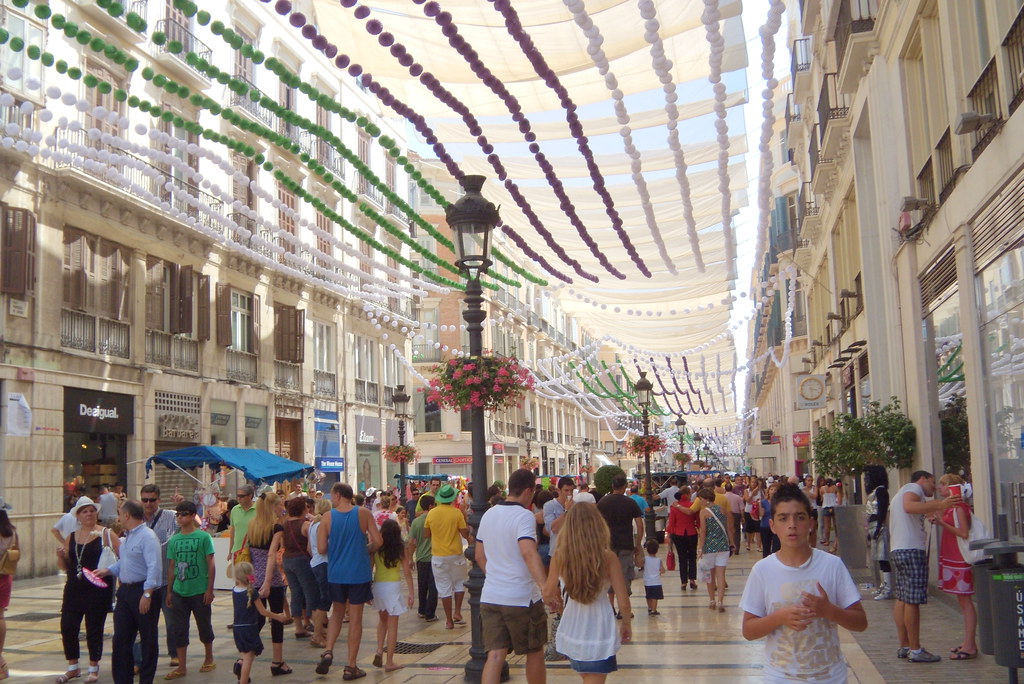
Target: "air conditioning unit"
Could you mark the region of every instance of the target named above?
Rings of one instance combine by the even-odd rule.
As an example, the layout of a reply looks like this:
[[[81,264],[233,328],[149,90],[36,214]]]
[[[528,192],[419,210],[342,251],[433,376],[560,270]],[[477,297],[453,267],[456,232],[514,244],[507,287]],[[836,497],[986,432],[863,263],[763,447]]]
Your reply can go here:
[[[900,213],[898,221],[898,225],[897,229],[900,234],[904,235],[912,228],[913,224],[911,213],[906,211]]]

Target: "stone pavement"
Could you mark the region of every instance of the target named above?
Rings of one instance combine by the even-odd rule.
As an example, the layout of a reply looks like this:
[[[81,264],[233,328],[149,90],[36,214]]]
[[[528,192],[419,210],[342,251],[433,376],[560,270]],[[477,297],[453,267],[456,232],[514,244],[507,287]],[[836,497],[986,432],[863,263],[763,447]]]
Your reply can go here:
[[[730,563],[726,613],[708,611],[706,591],[680,592],[677,573],[667,573],[664,579],[665,599],[659,606],[661,617],[647,617],[641,580],[634,583],[634,641],[619,651],[620,670],[610,679],[655,682],[678,680],[681,674],[691,682],[759,682],[763,643],[743,640],[740,629],[741,617],[737,604],[755,554],[743,552]],[[59,635],[59,611],[63,578],[16,581],[7,620],[8,632],[4,654],[10,664],[12,683],[49,684],[65,667]],[[873,602],[865,591],[865,604],[870,619],[868,632],[856,638],[842,630],[843,649],[849,663],[851,684],[914,681],[954,682],[964,680],[979,682],[1006,682],[1006,673],[986,657],[974,661],[916,665],[894,659],[895,631],[888,613],[891,602]],[[359,662],[369,675],[363,682],[418,683],[460,682],[471,639],[468,626],[445,631],[443,620],[429,625],[417,619],[414,610],[401,618],[398,662],[406,667],[389,675],[369,665],[375,649],[376,615],[367,610]],[[215,647],[218,668],[212,673],[198,673],[202,650],[193,626],[188,675],[183,684],[229,684],[235,681],[230,669],[236,655],[230,632],[230,595],[219,591],[214,605]],[[286,628],[285,656],[295,673],[274,678],[275,684],[341,681],[342,667],[338,664],[326,678],[313,673],[320,651],[294,639],[291,628]],[[934,604],[924,610],[924,643],[939,652],[953,644],[960,617],[944,605]],[[254,681],[270,681],[269,629],[263,630],[266,652],[257,660]],[[553,680],[578,683],[579,677],[563,662],[548,663],[548,677]],[[109,619],[100,682],[110,682],[110,633],[113,619]],[[525,682],[522,658],[510,659],[512,681]],[[344,632],[337,647],[335,663],[345,664]],[[166,659],[161,659],[156,682],[169,670]]]

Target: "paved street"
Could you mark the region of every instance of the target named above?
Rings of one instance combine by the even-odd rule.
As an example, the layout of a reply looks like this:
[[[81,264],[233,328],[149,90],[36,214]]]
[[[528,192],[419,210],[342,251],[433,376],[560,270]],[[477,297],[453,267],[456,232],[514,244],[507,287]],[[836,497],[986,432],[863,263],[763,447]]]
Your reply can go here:
[[[664,602],[659,606],[662,616],[650,619],[643,608],[641,582],[634,584],[636,617],[633,642],[619,652],[620,671],[612,680],[665,681],[683,674],[692,682],[758,681],[762,644],[745,642],[740,633],[739,597],[754,556],[743,552],[729,567],[728,610],[723,614],[707,610],[706,591],[681,593],[673,577],[666,575]],[[894,658],[895,634],[888,612],[892,604],[865,600],[871,626],[864,635],[842,634],[844,651],[851,667],[851,682],[863,684],[887,682],[946,682],[967,680],[979,683],[1006,681],[1006,671],[996,667],[989,656],[966,662],[945,661],[935,665],[912,665]],[[48,683],[64,669],[59,634],[60,579],[17,582],[9,615],[6,656],[11,665],[12,682]],[[374,647],[376,615],[366,620],[359,664],[369,673],[366,682],[459,682],[470,641],[468,626],[445,631],[443,620],[429,625],[418,620],[413,612],[401,618],[399,662],[407,667],[389,675],[370,666]],[[201,649],[193,628],[193,649],[188,678],[179,681],[211,684],[234,681],[230,668],[236,654],[229,630],[229,596],[219,591],[214,608],[218,670],[207,674],[198,673]],[[341,680],[341,667],[334,668],[328,677],[319,677],[313,672],[319,651],[287,634],[284,654],[296,673],[273,680],[282,684]],[[944,604],[933,603],[924,610],[924,644],[940,654],[955,641],[960,618]],[[548,664],[549,677],[559,680],[579,681],[564,662]],[[269,678],[269,630],[265,630],[264,641],[268,649],[258,661],[257,682]],[[109,633],[113,620],[109,620],[100,682],[109,681]],[[512,681],[526,681],[520,658],[511,662]],[[336,662],[344,662],[344,642],[340,640]],[[170,669],[162,658],[157,681]]]

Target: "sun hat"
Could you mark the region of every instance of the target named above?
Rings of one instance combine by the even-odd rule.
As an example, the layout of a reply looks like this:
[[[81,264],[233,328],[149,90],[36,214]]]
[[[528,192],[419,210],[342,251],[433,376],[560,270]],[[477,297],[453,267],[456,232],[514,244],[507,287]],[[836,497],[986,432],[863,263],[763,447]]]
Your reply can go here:
[[[436,495],[436,502],[443,504],[450,503],[456,499],[457,495],[456,489],[451,484],[444,484],[438,491]]]
[[[377,488],[371,486],[365,491],[364,495],[367,497],[373,496],[378,491]]]
[[[588,491],[582,491],[575,494],[573,498],[573,503],[596,503],[596,500],[593,494]]]
[[[75,518],[81,508],[90,506],[96,509],[98,513],[99,508],[95,502],[87,496],[81,496],[76,502],[73,508],[69,512]]]

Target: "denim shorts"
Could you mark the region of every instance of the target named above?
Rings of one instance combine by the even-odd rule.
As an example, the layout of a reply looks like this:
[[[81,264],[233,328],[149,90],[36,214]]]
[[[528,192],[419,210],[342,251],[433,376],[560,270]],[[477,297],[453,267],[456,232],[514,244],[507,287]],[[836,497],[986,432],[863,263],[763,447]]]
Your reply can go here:
[[[573,671],[582,674],[607,674],[618,670],[616,656],[613,655],[606,659],[597,661],[584,661],[570,660],[570,664]]]

